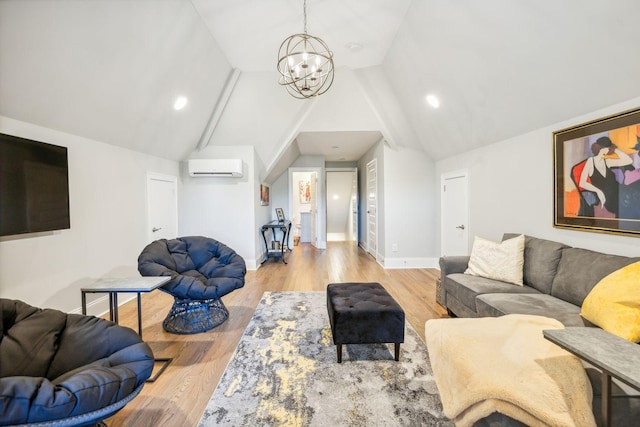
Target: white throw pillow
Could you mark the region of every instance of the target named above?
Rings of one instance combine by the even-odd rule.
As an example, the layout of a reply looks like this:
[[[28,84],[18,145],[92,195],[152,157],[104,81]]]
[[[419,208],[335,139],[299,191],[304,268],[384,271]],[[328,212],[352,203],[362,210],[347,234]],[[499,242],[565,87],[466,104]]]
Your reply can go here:
[[[523,271],[525,236],[520,234],[518,237],[512,238],[499,243],[487,240],[476,236],[473,245],[468,267],[464,274],[479,276],[511,283],[523,286]]]

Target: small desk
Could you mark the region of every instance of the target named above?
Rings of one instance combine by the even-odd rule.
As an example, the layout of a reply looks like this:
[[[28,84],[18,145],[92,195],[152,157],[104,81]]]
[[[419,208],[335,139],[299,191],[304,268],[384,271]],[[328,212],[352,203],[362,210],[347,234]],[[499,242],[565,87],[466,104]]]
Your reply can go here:
[[[549,330],[544,330],[543,334],[545,338],[594,366],[602,371],[602,426],[607,427],[611,425],[611,376],[616,378],[635,389],[640,390],[640,346],[609,333],[599,328],[591,327],[570,327],[565,329]]]
[[[266,262],[269,258],[274,257],[281,258],[284,263],[287,264],[284,257],[285,247],[290,250],[288,243],[288,239],[291,227],[291,220],[280,221],[274,220],[262,226],[261,229],[262,236],[265,244],[266,256],[262,263]],[[282,238],[280,242],[280,246],[278,249],[270,248],[269,247],[266,236],[268,230],[271,230],[273,237],[273,241],[277,241],[275,233],[278,230],[282,231]]]
[[[141,293],[147,293],[156,289],[166,283],[171,279],[168,275],[159,277],[140,277],[118,278],[106,278],[100,279],[87,287],[81,288],[82,310],[82,314],[86,316],[86,293],[107,293],[109,296],[109,312],[111,321],[118,323],[118,293],[137,293],[138,333],[142,339],[142,322]],[[147,382],[154,382],[166,368],[173,359],[171,358],[157,358],[153,361],[164,363],[154,377],[148,379]]]

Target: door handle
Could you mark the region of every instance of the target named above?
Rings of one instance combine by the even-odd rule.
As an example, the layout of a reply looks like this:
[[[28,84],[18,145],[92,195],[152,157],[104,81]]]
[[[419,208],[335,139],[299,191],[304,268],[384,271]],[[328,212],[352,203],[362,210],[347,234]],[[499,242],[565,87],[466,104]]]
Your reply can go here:
[[[461,225],[456,227],[458,229],[464,230],[465,228],[465,226],[464,225]]]
[[[156,232],[162,229],[160,226],[160,228],[154,227],[152,228],[152,232]]]

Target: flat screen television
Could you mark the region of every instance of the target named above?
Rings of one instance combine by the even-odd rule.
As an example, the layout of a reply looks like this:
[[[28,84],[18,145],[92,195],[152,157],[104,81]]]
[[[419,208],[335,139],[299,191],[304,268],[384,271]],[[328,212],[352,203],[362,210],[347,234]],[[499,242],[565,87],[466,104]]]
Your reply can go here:
[[[70,229],[68,166],[67,148],[0,133],[0,236],[5,236],[65,229]]]

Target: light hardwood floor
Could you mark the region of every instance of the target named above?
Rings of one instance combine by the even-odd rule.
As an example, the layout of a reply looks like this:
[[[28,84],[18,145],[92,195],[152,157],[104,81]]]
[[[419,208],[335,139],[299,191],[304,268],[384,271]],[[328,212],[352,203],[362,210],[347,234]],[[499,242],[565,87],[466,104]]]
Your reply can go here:
[[[327,250],[317,250],[308,244],[301,244],[286,256],[287,265],[278,260],[270,260],[257,270],[247,272],[245,286],[224,297],[223,301],[230,312],[230,317],[223,325],[209,332],[192,335],[173,335],[163,331],[162,322],[172,304],[172,297],[160,291],[142,295],[143,315],[143,337],[153,350],[156,357],[174,357],[173,361],[156,382],[146,384],[139,396],[113,417],[105,421],[110,426],[159,427],[196,426],[263,293],[267,291],[324,291],[327,284],[334,282],[380,282],[405,310],[406,318],[424,340],[424,323],[429,319],[447,316],[445,309],[435,302],[435,282],[440,270],[423,269],[384,270],[365,252],[351,243],[329,243]],[[120,324],[137,329],[137,314],[135,300],[120,307]]]

